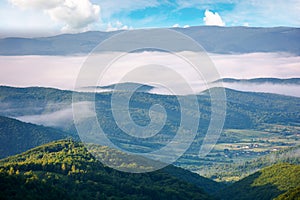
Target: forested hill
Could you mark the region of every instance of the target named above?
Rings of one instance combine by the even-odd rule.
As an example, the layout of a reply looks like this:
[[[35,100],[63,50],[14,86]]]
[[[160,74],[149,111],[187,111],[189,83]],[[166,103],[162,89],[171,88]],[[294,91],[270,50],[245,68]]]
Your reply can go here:
[[[189,173],[186,171],[182,172],[182,169],[173,167],[153,172],[140,174],[124,173],[104,166],[89,153],[82,144],[68,140],[63,140],[50,143],[33,149],[21,154],[4,159],[0,161],[0,199],[131,199],[205,199],[212,199],[204,190],[194,184],[188,182],[175,177],[174,175],[170,175],[167,171],[173,171],[173,174]],[[101,151],[106,150],[104,154],[112,159],[115,151],[110,151],[105,147],[99,147]],[[202,178],[202,185],[206,185],[205,178]]]
[[[6,157],[12,155],[18,154],[37,146],[56,140],[62,139],[68,137],[67,133],[51,128],[37,125],[29,123],[25,123],[17,120],[1,116],[0,117],[0,158]]]
[[[213,194],[216,199],[233,200],[237,199],[241,200],[254,199],[265,200],[274,199],[278,200],[287,199],[299,199],[300,195],[300,166],[286,163],[282,163],[267,167],[235,183],[224,188],[224,185],[214,182],[182,169],[172,166],[153,172],[140,174],[125,173],[104,166],[89,153],[81,143],[70,141],[72,140],[61,140],[37,147],[21,154],[0,160],[0,199],[115,199],[205,199],[214,199]],[[116,151],[100,146],[99,149],[107,159],[112,159]]]
[[[228,200],[250,200],[257,199],[261,200],[280,199],[300,199],[300,165],[294,165],[286,163],[280,163],[263,169],[235,183],[221,191],[218,195],[221,199]]]
[[[299,113],[297,112],[299,109],[299,98],[266,93],[242,92],[229,89],[225,89],[227,99],[227,113],[225,125],[225,128],[240,128],[244,129],[249,128],[254,128],[258,126],[262,123],[279,124],[292,124],[299,123]],[[53,113],[57,111],[61,111],[71,107],[72,99],[72,91],[67,91],[55,89],[34,87],[26,88],[19,88],[0,86],[0,115],[17,117],[46,114]],[[176,96],[159,95],[144,93],[138,93],[131,99],[133,108],[134,107],[140,108],[140,106],[145,104],[145,97],[149,105],[152,101],[166,102],[170,108],[175,109],[176,105]],[[201,112],[209,115],[210,98],[206,92],[198,96]],[[95,99],[104,102],[100,105],[105,109],[109,109],[111,93],[97,93]],[[63,126],[63,130],[67,131],[73,128],[72,119],[57,126]],[[46,119],[44,125],[48,125],[50,119]],[[83,100],[85,94],[82,92]],[[207,119],[203,119],[204,122],[209,120]],[[62,122],[63,119],[57,121]],[[72,113],[69,118],[72,118]]]

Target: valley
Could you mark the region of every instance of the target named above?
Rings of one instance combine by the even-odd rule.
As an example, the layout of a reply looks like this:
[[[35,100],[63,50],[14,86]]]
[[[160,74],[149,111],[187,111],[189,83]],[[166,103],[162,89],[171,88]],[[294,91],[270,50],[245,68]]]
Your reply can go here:
[[[173,164],[218,181],[235,181],[261,168],[245,168],[237,167],[258,158],[263,158],[269,155],[300,145],[299,111],[298,98],[273,94],[261,93],[242,92],[226,89],[227,103],[227,113],[223,131],[214,148],[205,158],[199,158],[198,154],[203,138],[208,126],[210,114],[210,101],[205,92],[198,96],[201,116],[201,123],[194,141],[186,153]],[[48,88],[24,88],[0,87],[1,115],[12,117],[21,120],[51,127],[63,132],[69,137],[79,140],[71,115],[72,91],[60,90]],[[131,104],[131,113],[137,124],[148,124],[147,108],[156,103],[164,105],[168,114],[166,124],[160,133],[156,137],[143,140],[135,140],[122,132],[114,122],[110,107],[110,100],[112,92],[96,93],[96,110],[100,124],[107,134],[111,141],[123,148],[133,151],[146,152],[159,148],[170,141],[176,132],[180,115],[176,97],[152,94],[141,91],[134,94]],[[89,110],[90,95],[86,93],[78,93],[80,101]],[[218,169],[225,168],[232,165],[233,173],[219,173]],[[193,117],[193,112],[190,112],[190,117]],[[121,90],[118,95],[123,95]],[[148,101],[144,101],[145,97]]]
[[[160,170],[148,173],[124,173],[108,167],[104,165],[89,153],[83,144],[69,139],[52,142],[32,149],[21,154],[13,156],[0,160],[0,199],[52,199],[56,198],[71,199],[181,199],[204,199],[214,200],[221,199],[225,200],[234,199],[257,199],[266,200],[275,198],[278,199],[296,199],[300,197],[299,188],[299,183],[300,170],[299,165],[284,163],[273,164],[257,171],[246,177],[232,184],[225,184],[216,182],[185,170],[171,165]],[[132,167],[132,164],[126,164],[127,157],[122,161],[118,155],[124,153],[102,146],[98,146],[93,149],[100,155],[124,167]],[[135,167],[144,167],[136,163]]]
[[[252,1],[231,0],[209,1],[155,0],[145,1],[85,0],[0,0],[0,200],[300,200],[300,0]]]

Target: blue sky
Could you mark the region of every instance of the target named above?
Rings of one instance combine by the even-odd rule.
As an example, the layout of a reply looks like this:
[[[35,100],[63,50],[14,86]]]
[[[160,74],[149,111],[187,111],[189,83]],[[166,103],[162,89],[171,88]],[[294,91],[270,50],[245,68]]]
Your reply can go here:
[[[92,30],[110,31],[122,29],[131,29],[161,27],[184,27],[205,25],[236,26],[271,27],[278,26],[287,26],[300,27],[300,0],[264,0],[266,1],[252,0],[245,1],[239,0],[191,0],[187,1],[179,0],[109,0],[5,0],[0,2],[0,36],[15,35],[50,35],[69,32],[71,33]]]

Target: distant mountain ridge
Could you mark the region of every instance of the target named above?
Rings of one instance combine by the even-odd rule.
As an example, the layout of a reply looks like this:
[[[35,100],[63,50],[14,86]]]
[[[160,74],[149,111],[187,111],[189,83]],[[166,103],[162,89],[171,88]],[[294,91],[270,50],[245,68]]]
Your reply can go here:
[[[225,83],[252,83],[261,84],[265,83],[276,84],[291,84],[300,85],[300,78],[288,78],[284,79],[276,78],[262,78],[244,79],[240,79],[228,78],[224,78],[219,80],[218,81],[218,82],[221,81]]]
[[[263,28],[251,27],[228,27],[206,26],[194,26],[196,27],[182,28],[170,28],[185,34],[199,43],[208,52],[225,54],[238,53],[267,52],[285,52],[297,55],[300,55],[300,46],[298,45],[300,41],[300,28],[286,27]],[[97,46],[101,42],[113,35],[123,31],[108,32],[92,31],[78,34],[64,34],[50,37],[30,38],[6,38],[0,39],[0,55],[60,55],[83,54],[87,54]]]
[[[135,89],[135,92],[147,92],[145,93],[152,91],[150,90],[155,88],[155,87],[150,85],[137,83],[131,82],[127,82],[123,83],[113,84],[102,86],[91,86],[82,88],[83,91],[92,91],[90,92],[96,91],[97,93],[97,90],[102,91],[116,91],[118,88],[118,91],[133,91],[131,90]]]

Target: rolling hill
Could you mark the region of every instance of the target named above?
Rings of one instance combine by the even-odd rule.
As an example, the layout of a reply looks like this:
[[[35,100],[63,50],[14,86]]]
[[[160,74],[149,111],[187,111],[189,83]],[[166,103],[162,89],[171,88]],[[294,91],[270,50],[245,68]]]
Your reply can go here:
[[[210,166],[203,166],[199,167],[197,173],[202,174],[201,175],[219,182],[234,182],[246,177],[253,173],[258,171],[263,168],[276,164],[283,163],[297,164],[298,166],[300,163],[300,145],[295,147],[291,147],[281,150],[272,152],[263,156],[259,156],[253,159],[244,159],[246,160],[230,163],[226,163],[216,164],[216,163]]]
[[[227,105],[227,111],[224,129],[215,147],[207,157],[201,159],[197,156],[203,140],[204,134],[207,129],[210,117],[210,98],[208,92],[204,92],[198,96],[198,100],[200,107],[200,114],[201,125],[194,141],[188,150],[175,164],[191,171],[197,172],[202,171],[207,168],[215,170],[214,165],[218,164],[225,165],[223,164],[239,163],[260,157],[281,149],[285,149],[299,144],[299,128],[300,110],[299,98],[265,93],[242,92],[226,89]],[[78,139],[77,132],[73,121],[72,108],[72,91],[67,91],[55,89],[34,87],[28,88],[17,88],[2,86],[0,89],[0,114],[6,116],[10,116],[23,121],[52,127],[68,133],[68,136]],[[162,132],[151,138],[143,140],[136,140],[123,132],[117,125],[113,118],[110,105],[112,92],[96,93],[96,110],[98,117],[99,123],[108,136],[110,140],[121,147],[130,151],[141,150],[146,152],[160,148],[172,139],[179,125],[180,110],[176,96],[151,94],[142,92],[137,92],[132,96],[130,104],[130,111],[133,118],[136,123],[142,125],[146,125],[149,121],[148,111],[152,104],[160,104],[164,106],[168,114],[166,125],[163,127]],[[82,100],[81,104],[88,107],[93,104],[88,100],[89,93],[78,93]],[[240,176],[245,176],[253,171],[242,170]],[[190,117],[193,117],[193,108],[190,109]],[[118,92],[117,95],[123,95],[125,92]],[[209,173],[205,173],[210,177]]]
[[[300,182],[300,165],[296,165],[285,163],[281,163],[266,167],[243,179],[227,186],[202,177],[198,175],[174,166],[169,166],[160,170],[152,172],[139,174],[121,172],[105,166],[91,155],[81,143],[70,140],[60,140],[37,147],[18,155],[13,156],[0,160],[0,199],[53,199],[57,198],[64,199],[198,199],[220,199],[224,200],[239,199],[243,200],[252,199],[265,200],[274,199],[278,200],[283,199],[298,199],[300,194],[299,192]],[[109,159],[115,159],[115,155],[119,152],[102,146],[98,146],[98,153]],[[116,160],[121,166],[125,160]],[[136,164],[135,167],[143,167]]]
[[[277,199],[284,199],[284,197],[294,197],[286,199],[296,199],[300,198],[299,194],[300,178],[300,165],[294,165],[286,163],[279,163],[265,168],[227,187],[221,191],[218,195],[219,199],[230,200],[236,200],[234,199],[243,200],[253,199],[266,200],[273,199],[277,197]]]
[[[242,92],[225,88],[226,93],[227,109],[225,128],[240,128],[244,129],[258,127],[263,123],[292,124],[296,124],[300,122],[299,119],[299,98],[274,94],[249,92]],[[50,88],[35,87],[23,88],[19,88],[4,86],[0,86],[0,114],[4,116],[8,116],[16,118],[22,116],[30,116],[51,113],[69,108],[71,108],[72,98],[72,91],[54,89]],[[153,102],[161,102],[171,109],[178,107],[178,103],[176,103],[176,96],[150,94],[142,92],[138,92],[133,96],[131,106],[138,108],[140,105],[142,109],[146,109]],[[202,113],[209,114],[210,102],[209,92],[207,91],[199,94],[198,99]],[[102,102],[101,107],[104,109],[108,109],[112,92],[96,93],[96,101]],[[87,93],[80,93],[83,102],[88,100]],[[149,100],[145,103],[145,98]],[[121,91],[119,95],[123,95]]]
[[[200,186],[211,185],[212,181],[175,167],[171,166],[161,170],[148,173],[136,174],[120,172],[105,166],[88,153],[84,146],[80,143],[69,140],[61,140],[37,147],[19,155],[0,160],[0,199],[52,199],[56,198],[63,199],[204,199],[214,199],[202,190]],[[175,176],[177,174],[183,174],[189,179],[189,176],[198,177],[200,181],[196,185],[180,179]],[[111,151],[105,147],[99,147],[103,155],[113,160],[116,151]],[[209,190],[218,190],[220,185],[214,182],[214,187]],[[172,171],[171,175],[168,171]]]
[[[13,119],[1,116],[0,117],[0,158],[3,158],[12,155],[18,154],[37,146],[68,137],[67,133],[51,128],[37,125],[29,123],[25,123],[18,120]]]

